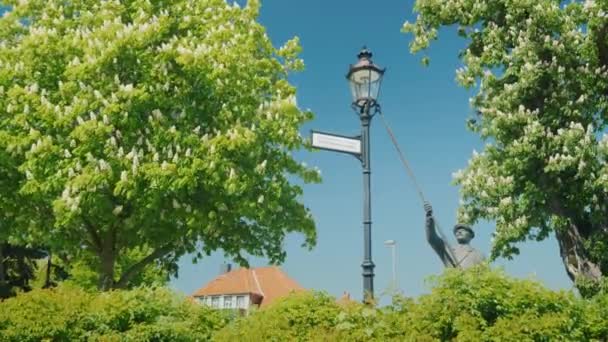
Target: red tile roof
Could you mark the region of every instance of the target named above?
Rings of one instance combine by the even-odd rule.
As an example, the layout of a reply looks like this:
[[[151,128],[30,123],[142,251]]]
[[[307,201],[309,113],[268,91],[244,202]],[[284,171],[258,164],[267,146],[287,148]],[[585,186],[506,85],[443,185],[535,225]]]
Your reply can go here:
[[[290,278],[278,267],[274,266],[249,269],[242,268],[223,274],[212,280],[205,286],[195,292],[192,297],[237,294],[251,294],[261,296],[262,299],[260,307],[266,307],[278,298],[283,297],[292,292],[296,292],[305,290],[296,281]]]

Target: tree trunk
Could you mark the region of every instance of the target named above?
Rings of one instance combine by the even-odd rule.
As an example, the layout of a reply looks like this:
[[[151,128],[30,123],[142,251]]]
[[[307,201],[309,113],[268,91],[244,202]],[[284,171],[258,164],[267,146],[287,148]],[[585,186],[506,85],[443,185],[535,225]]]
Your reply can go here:
[[[114,276],[115,258],[112,251],[106,251],[104,250],[100,256],[100,274],[98,286],[99,290],[103,291],[107,291],[112,289],[114,285]]]
[[[51,281],[52,263],[52,255],[50,251],[48,253],[47,262],[46,273],[45,282],[43,288],[50,288],[52,285]]]
[[[5,244],[0,242],[0,302],[4,299],[5,299],[11,296],[11,290],[9,286],[8,286],[6,270],[4,256],[4,250]]]
[[[560,254],[567,273],[571,280],[583,279],[595,281],[601,280],[602,272],[598,264],[590,260],[588,253],[584,247],[579,228],[576,224],[571,224],[566,231],[556,230],[556,237],[558,241],[560,249]]]
[[[607,43],[608,39],[608,23],[604,23],[596,32],[596,46],[598,50],[598,55],[600,62],[603,66],[608,66],[608,47]]]
[[[115,231],[111,228],[106,235],[102,244],[99,255],[100,259],[100,276],[98,286],[99,290],[103,291],[107,291],[113,289],[115,284],[114,276],[116,256],[115,235]]]
[[[28,289],[28,285],[29,279],[31,279],[33,275],[28,268],[27,261],[27,257],[25,254],[26,252],[22,246],[17,246],[13,249],[17,252],[16,259],[18,274],[18,276],[16,281],[16,285],[23,289]]]
[[[6,281],[6,274],[4,260],[4,254],[3,250],[4,248],[4,244],[2,243],[0,243],[0,286],[4,285]]]
[[[593,229],[590,222],[586,226],[582,226],[580,220],[574,219],[578,216],[571,211],[567,209],[557,197],[551,197],[549,202],[553,213],[561,217],[568,219],[569,223],[565,229],[555,229],[556,236],[559,245],[561,258],[566,271],[571,280],[575,282],[578,280],[588,280],[594,282],[601,280],[602,276],[602,271],[599,264],[591,260],[589,254],[584,245],[584,238],[588,238]]]

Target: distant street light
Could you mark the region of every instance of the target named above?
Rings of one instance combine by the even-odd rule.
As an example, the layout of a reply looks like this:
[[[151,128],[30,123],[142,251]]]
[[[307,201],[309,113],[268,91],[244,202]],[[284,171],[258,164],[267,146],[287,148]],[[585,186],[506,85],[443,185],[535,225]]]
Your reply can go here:
[[[387,240],[383,243],[388,247],[391,248],[392,264],[392,287],[393,295],[397,288],[396,265],[396,241],[394,240]]]
[[[356,112],[360,119],[362,127],[361,135],[352,137],[335,134],[312,131],[312,146],[318,148],[354,155],[361,161],[363,169],[363,188],[364,192],[363,215],[364,241],[364,256],[362,265],[363,285],[363,301],[373,300],[374,294],[373,278],[375,265],[372,260],[371,237],[371,187],[370,177],[371,173],[370,158],[370,136],[369,132],[371,120],[380,110],[380,105],[376,102],[380,92],[380,87],[385,70],[373,63],[371,59],[372,53],[364,47],[358,55],[358,60],[356,64],[350,66],[347,75],[353,98],[352,107]]]

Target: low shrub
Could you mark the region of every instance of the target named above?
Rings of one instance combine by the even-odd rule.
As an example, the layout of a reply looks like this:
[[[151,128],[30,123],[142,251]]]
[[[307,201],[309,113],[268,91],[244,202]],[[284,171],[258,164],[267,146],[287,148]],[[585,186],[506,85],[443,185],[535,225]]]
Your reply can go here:
[[[379,308],[354,302],[339,304],[329,295],[314,292],[294,295],[279,302],[265,310],[261,310],[224,327],[213,336],[215,341],[423,341],[608,341],[608,296],[600,295],[588,300],[582,299],[570,291],[553,291],[545,288],[536,281],[510,278],[502,270],[493,270],[485,265],[465,271],[447,270],[443,275],[432,279],[432,291],[415,299],[395,297],[391,305]]]
[[[422,296],[400,313],[398,320],[407,340],[420,341],[588,341],[598,337],[593,335],[589,327],[589,321],[585,313],[588,303],[571,292],[563,291],[551,291],[535,281],[516,279],[507,276],[501,271],[482,266],[467,271],[449,270],[432,281],[433,288],[430,294]]]
[[[465,271],[448,270],[442,275],[431,280],[431,292],[416,298],[395,297],[391,305],[380,307],[366,305],[353,301],[339,301],[327,294],[313,291],[295,294],[278,301],[266,309],[252,311],[248,316],[233,318],[234,313],[202,307],[164,288],[137,288],[133,290],[96,293],[65,285],[49,290],[35,290],[0,303],[0,341],[208,341],[417,341],[608,341],[608,294],[603,292],[588,300],[568,291],[550,291],[535,281],[510,278],[502,271],[483,266]]]
[[[334,327],[337,323],[338,316],[341,311],[334,298],[324,293],[316,292],[304,292],[300,294],[294,294],[278,301],[269,308],[255,311],[248,316],[238,319],[220,331],[214,336],[214,340],[219,341],[309,341],[319,331],[323,331]]]
[[[115,291],[103,293],[87,292],[77,287],[59,286],[58,288],[45,290],[36,290],[23,294],[0,303],[0,341],[10,341],[21,342],[46,340],[55,341],[202,341],[209,340],[213,332],[227,324],[230,318],[228,313],[202,307],[164,288],[138,288],[127,291]]]

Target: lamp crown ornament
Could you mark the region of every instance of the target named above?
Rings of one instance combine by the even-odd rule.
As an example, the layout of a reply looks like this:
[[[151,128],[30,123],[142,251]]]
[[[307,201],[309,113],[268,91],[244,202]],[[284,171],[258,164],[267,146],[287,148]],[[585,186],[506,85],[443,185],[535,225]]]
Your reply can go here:
[[[359,60],[365,59],[370,61],[371,63],[371,57],[373,56],[372,52],[368,50],[366,46],[363,46],[362,50],[358,53],[357,58],[358,56]]]

